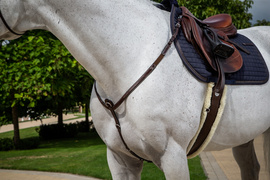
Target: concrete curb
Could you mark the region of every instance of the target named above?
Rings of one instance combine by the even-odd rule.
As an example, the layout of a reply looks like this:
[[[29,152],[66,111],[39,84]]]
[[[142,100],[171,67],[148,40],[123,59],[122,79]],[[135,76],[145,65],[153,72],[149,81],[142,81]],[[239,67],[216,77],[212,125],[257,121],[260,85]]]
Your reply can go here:
[[[86,176],[76,175],[64,173],[45,172],[37,171],[33,171],[15,170],[8,170],[0,169],[0,176],[2,180],[98,180],[100,179],[88,177]]]

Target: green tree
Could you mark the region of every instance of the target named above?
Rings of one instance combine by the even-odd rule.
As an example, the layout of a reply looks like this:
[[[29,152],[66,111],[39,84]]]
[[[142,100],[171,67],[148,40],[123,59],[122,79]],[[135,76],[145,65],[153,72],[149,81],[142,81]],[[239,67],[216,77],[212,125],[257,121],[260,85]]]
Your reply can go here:
[[[71,55],[61,42],[55,38],[52,34],[46,31],[30,31],[20,38],[2,46],[0,54],[0,101],[2,102],[0,108],[3,113],[0,116],[1,123],[6,122],[12,119],[14,127],[14,141],[15,145],[19,143],[20,138],[19,134],[18,117],[30,113],[32,118],[40,118],[43,114],[58,115],[58,123],[62,125],[63,121],[62,114],[64,109],[68,109],[74,106],[84,99],[83,99],[81,94],[76,94],[80,86],[78,86],[84,77],[84,81],[92,83],[92,78],[85,70]],[[86,89],[85,92],[90,94],[90,89]]]
[[[11,113],[12,120],[14,127],[14,141],[15,145],[18,145],[20,138],[19,134],[18,117],[25,114],[27,108],[34,107],[37,100],[41,98],[42,94],[50,89],[50,85],[45,83],[44,82],[44,78],[42,76],[43,73],[41,68],[37,66],[42,58],[45,59],[47,55],[46,54],[46,47],[44,47],[43,41],[42,37],[38,37],[36,41],[32,42],[34,38],[31,36],[26,36],[15,41],[11,41],[8,45],[4,45],[1,47],[0,58],[0,80],[1,84],[0,88],[3,114],[2,113],[1,119],[7,121],[8,121]]]
[[[46,44],[51,48],[51,56],[49,62],[45,62],[44,66],[47,66],[47,71],[49,72],[49,76],[46,77],[46,82],[51,85],[51,92],[44,94],[43,98],[38,101],[38,105],[34,108],[34,112],[39,115],[44,113],[58,116],[58,124],[63,124],[63,109],[68,110],[79,104],[88,106],[84,109],[89,109],[89,103],[91,92],[91,88],[94,81],[90,75],[73,57],[60,41],[49,33],[51,35],[49,39],[46,40]],[[86,121],[90,122],[89,121],[88,116],[88,111],[86,111]],[[43,105],[46,104],[46,106]]]
[[[190,11],[192,13],[198,18],[202,20],[213,15],[224,13],[230,14],[232,17],[234,25],[239,29],[246,28],[251,26],[250,20],[252,20],[252,14],[247,11],[252,7],[253,1],[254,0],[200,0],[178,0],[179,6],[183,6],[187,7]],[[160,2],[163,0],[156,0],[154,1]]]
[[[265,19],[261,20],[257,20],[257,23],[254,24],[254,26],[270,26],[270,21],[268,21]]]
[[[79,83],[77,84],[76,91],[77,99],[81,106],[83,106],[85,110],[85,119],[87,127],[86,126],[88,132],[90,130],[90,126],[87,126],[91,123],[89,122],[90,100],[91,92],[94,81],[94,79],[93,78],[89,78],[89,73],[86,71],[81,69],[81,70],[77,77],[77,81],[81,83]]]
[[[38,103],[35,109],[35,113],[40,115],[44,113],[56,115],[58,116],[58,124],[63,124],[63,109],[69,109],[76,105],[76,98],[75,100],[76,95],[74,93],[77,82],[77,76],[80,65],[78,63],[72,56],[59,40],[50,33],[46,32],[49,35],[46,35],[46,41],[44,42],[49,48],[49,52],[47,52],[49,56],[44,62],[42,66],[45,70],[46,68],[45,82],[50,85],[51,88],[49,92],[43,93],[43,98],[36,103]],[[46,104],[46,106],[43,105]]]

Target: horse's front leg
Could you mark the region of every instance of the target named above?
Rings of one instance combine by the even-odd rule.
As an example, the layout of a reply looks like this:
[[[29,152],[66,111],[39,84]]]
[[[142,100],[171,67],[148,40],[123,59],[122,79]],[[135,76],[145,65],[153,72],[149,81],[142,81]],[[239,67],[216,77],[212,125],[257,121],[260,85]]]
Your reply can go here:
[[[188,180],[190,179],[189,174],[188,164],[187,161],[186,152],[171,136],[168,140],[168,143],[165,151],[164,154],[161,159],[161,168],[163,171],[167,180]]]
[[[143,165],[143,161],[141,161],[133,157],[130,157],[125,154],[121,153],[122,152],[116,153],[111,150],[112,149],[107,148],[107,158],[109,166],[112,176],[114,180],[140,180],[141,178],[141,174]]]
[[[242,180],[258,180],[259,178],[259,176],[260,166],[256,156],[253,141],[255,140],[253,140],[247,143],[233,148],[233,153],[234,157],[238,164],[240,168],[241,172],[241,176]]]

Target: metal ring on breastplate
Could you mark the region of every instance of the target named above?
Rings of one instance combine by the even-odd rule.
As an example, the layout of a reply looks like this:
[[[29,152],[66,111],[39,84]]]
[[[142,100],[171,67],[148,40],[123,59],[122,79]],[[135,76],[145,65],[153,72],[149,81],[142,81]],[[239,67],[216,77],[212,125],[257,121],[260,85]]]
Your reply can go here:
[[[112,110],[114,106],[114,104],[111,100],[107,99],[105,99],[105,103],[106,107],[110,110]]]

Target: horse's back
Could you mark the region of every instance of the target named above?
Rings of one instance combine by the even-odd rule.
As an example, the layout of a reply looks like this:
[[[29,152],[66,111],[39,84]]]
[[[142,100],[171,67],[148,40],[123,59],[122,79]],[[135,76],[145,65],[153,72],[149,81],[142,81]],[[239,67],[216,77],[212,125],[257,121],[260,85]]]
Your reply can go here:
[[[251,39],[255,44],[258,48],[262,54],[269,68],[270,60],[270,51],[269,53],[270,45],[270,26],[257,26],[255,27],[249,28],[247,29],[239,30],[239,33],[244,35]]]

